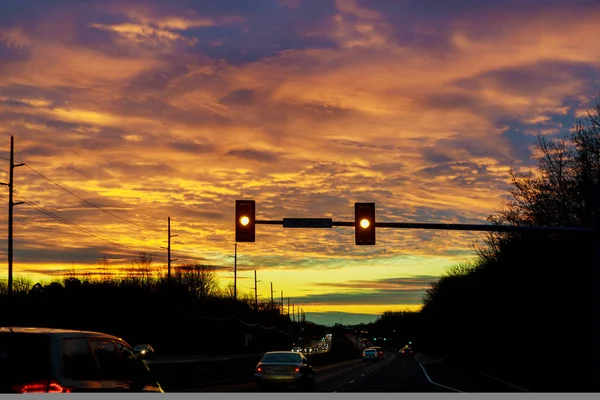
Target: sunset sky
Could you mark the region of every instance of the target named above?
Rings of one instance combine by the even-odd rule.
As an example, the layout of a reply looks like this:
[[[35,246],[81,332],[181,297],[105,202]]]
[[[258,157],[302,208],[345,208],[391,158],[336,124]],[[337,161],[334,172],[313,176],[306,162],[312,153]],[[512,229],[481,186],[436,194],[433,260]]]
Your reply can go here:
[[[509,167],[522,172],[535,166],[528,156],[537,135],[564,135],[594,104],[600,91],[600,2],[596,0],[518,0],[495,1],[402,0],[110,1],[8,0],[0,2],[0,182],[8,182],[10,135],[15,139],[15,161],[28,164],[15,168],[15,200],[29,202],[14,207],[14,275],[49,280],[66,269],[98,267],[105,256],[114,269],[128,265],[141,250],[153,255],[156,267],[166,264],[167,218],[171,220],[172,259],[219,265],[222,286],[233,280],[235,199],[256,199],[257,218],[329,217],[336,221],[353,221],[354,201],[375,201],[379,222],[485,223],[485,218],[500,208],[507,195]],[[473,245],[484,237],[481,233],[377,229],[377,246],[354,246],[354,228],[298,229],[257,225],[256,242],[238,244],[239,292],[252,294],[257,269],[259,296],[269,298],[270,287],[304,309],[309,320],[330,323],[346,313],[369,314],[419,307],[423,291],[451,264],[473,258]],[[2,276],[7,274],[7,235],[0,237]],[[7,207],[0,219],[0,232],[7,232]],[[0,201],[8,203],[8,190],[4,186]],[[63,219],[64,223],[41,212],[42,208]],[[343,322],[373,319],[363,315]]]

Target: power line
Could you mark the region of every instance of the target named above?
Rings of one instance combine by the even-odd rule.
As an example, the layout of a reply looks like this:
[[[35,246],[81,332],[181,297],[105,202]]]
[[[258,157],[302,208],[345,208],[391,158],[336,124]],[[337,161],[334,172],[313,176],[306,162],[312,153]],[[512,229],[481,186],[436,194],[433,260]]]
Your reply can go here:
[[[156,232],[160,232],[155,229],[147,228],[143,226],[126,219],[120,216],[102,208],[102,207],[96,205],[76,194],[49,178],[44,175],[29,165],[24,163],[25,166],[43,178],[70,194],[82,201],[102,211],[123,221],[143,229],[151,230]]]
[[[105,213],[137,227],[159,233],[162,233],[162,231],[154,228],[148,228],[122,217],[107,210],[91,202],[80,196],[56,182],[35,169],[26,163],[21,163],[35,173],[61,189],[82,201],[91,206]],[[183,238],[179,236],[180,239],[189,246],[193,246]],[[200,259],[195,257],[187,255],[188,259],[196,260]],[[0,160],[1,159],[9,160],[6,158],[0,156]]]
[[[87,200],[68,189],[64,187],[50,178],[49,178],[32,167],[26,163],[22,163],[29,169],[58,187],[63,190],[89,205],[102,211],[123,221],[143,229],[148,230],[159,233],[162,233],[162,231],[154,228],[148,228],[120,216],[102,208]],[[191,246],[191,244],[181,237],[179,237],[183,242]]]
[[[42,207],[37,205],[23,196],[18,194],[17,194],[24,202],[32,207],[46,215],[56,219],[61,222],[77,229],[92,236],[94,236],[106,242],[111,244],[134,252],[139,252],[127,246],[110,240],[104,237],[78,225],[45,209]],[[160,258],[158,259],[165,258],[148,253],[154,258]]]

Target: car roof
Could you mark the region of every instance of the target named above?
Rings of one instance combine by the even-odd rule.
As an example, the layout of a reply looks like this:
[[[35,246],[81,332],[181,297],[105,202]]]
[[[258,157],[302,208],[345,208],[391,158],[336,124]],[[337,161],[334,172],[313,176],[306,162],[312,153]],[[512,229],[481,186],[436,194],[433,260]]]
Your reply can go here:
[[[120,338],[109,334],[91,331],[77,330],[55,328],[33,327],[0,327],[0,333],[16,333],[37,334],[48,335],[77,336],[94,336],[106,338],[110,338],[116,340],[124,340]]]

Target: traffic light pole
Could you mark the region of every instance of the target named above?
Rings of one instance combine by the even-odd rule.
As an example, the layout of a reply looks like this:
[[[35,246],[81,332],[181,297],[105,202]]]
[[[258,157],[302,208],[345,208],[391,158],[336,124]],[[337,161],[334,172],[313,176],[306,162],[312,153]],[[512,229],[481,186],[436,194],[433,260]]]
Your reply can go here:
[[[528,232],[565,233],[578,233],[589,234],[594,233],[594,228],[580,227],[526,226],[493,225],[475,224],[450,224],[428,223],[405,223],[383,222],[376,222],[374,227],[383,228],[411,229],[446,230],[480,231],[495,232],[519,232],[524,233]],[[283,225],[283,220],[256,220],[254,224],[271,225]],[[337,227],[355,227],[355,222],[341,221],[332,221],[331,225]],[[306,226],[306,228],[315,228]]]

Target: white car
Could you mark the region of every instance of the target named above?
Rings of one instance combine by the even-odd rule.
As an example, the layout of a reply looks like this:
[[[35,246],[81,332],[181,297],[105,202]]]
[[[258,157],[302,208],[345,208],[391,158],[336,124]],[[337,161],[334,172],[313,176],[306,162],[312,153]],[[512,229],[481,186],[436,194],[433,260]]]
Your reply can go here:
[[[383,358],[382,357],[378,351],[379,350],[373,349],[365,349],[362,354],[362,361],[379,361]]]

